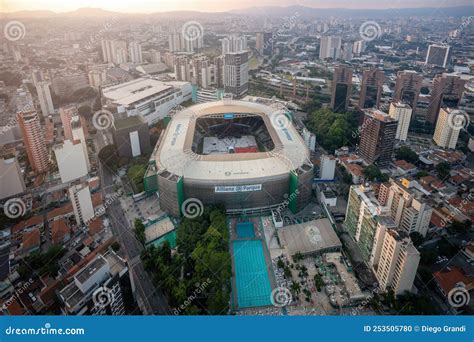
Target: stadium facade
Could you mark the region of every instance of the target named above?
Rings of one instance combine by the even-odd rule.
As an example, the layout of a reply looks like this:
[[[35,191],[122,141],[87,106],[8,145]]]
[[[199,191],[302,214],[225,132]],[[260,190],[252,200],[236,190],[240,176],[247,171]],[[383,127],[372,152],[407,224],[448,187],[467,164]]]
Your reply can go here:
[[[158,191],[162,209],[175,216],[182,216],[185,202],[198,200],[204,204],[224,204],[229,214],[249,214],[269,211],[287,203],[291,211],[297,212],[310,202],[313,176],[313,167],[309,159],[309,151],[304,142],[292,123],[290,112],[278,105],[266,105],[244,101],[225,100],[194,105],[174,114],[160,137],[150,159],[149,166],[144,179],[145,190],[150,193]]]

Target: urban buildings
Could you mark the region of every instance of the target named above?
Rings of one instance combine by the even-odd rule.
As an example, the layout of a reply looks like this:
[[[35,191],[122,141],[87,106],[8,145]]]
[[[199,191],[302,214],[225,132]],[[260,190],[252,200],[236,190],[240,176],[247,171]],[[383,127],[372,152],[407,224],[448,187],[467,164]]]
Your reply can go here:
[[[459,136],[459,134],[464,124],[463,120],[466,120],[467,114],[463,111],[445,107],[440,109],[438,118],[433,138],[434,142],[439,146],[445,148],[455,149]]]
[[[140,115],[150,125],[165,117],[172,108],[187,100],[191,100],[192,90],[191,84],[187,82],[162,82],[152,79],[139,78],[131,81],[108,87],[102,89],[103,96],[108,105],[122,110],[129,116]]]
[[[420,254],[414,246],[407,233],[388,228],[383,235],[383,239],[380,240],[381,248],[380,258],[375,261],[375,273],[379,283],[379,287],[382,291],[393,290],[395,295],[399,295],[407,291],[411,292],[419,263],[420,259]]]
[[[83,151],[83,147],[80,141],[76,140],[74,142],[70,140],[65,140],[64,142],[53,147],[62,183],[67,183],[80,178],[86,176],[88,172],[88,163],[86,162],[85,155]]]
[[[0,188],[0,200],[14,196],[23,193],[26,189],[23,177],[17,158],[0,158],[0,173],[1,177]]]
[[[464,90],[465,80],[460,78],[458,75],[444,73],[435,76],[433,80],[433,84],[429,106],[428,105],[427,119],[430,123],[435,124],[437,120],[439,111],[441,107],[457,108],[460,102]]]
[[[436,66],[440,67],[445,68],[450,64],[451,54],[451,47],[447,45],[430,44],[427,53],[425,63],[427,65]]]
[[[143,63],[143,58],[141,45],[137,42],[130,42],[128,48],[129,55],[131,63],[133,63],[138,64]]]
[[[410,70],[403,71],[398,71],[396,81],[393,97],[393,102],[400,102],[405,103],[410,105],[413,111],[416,111],[418,99],[422,85],[423,77],[414,71]]]
[[[340,65],[335,68],[332,84],[332,88],[331,107],[335,112],[345,112],[348,108],[351,94],[352,80],[352,71],[350,67],[344,65]]]
[[[49,83],[45,81],[41,81],[36,83],[36,88],[39,100],[42,113],[44,117],[54,114],[54,108],[49,87]]]
[[[111,250],[107,250],[104,254],[100,254],[75,274],[71,282],[60,291],[58,296],[63,304],[64,313],[70,315],[124,315],[125,311],[123,289],[127,287],[130,288],[130,277],[126,261],[121,258]]]
[[[95,215],[91,197],[91,193],[89,188],[86,184],[80,183],[71,186],[68,190],[69,196],[71,200],[76,221],[77,225],[83,225],[88,223]]]
[[[397,129],[395,139],[402,141],[406,141],[411,120],[412,115],[412,111],[411,107],[407,104],[399,102],[391,102],[389,110],[389,116],[393,119],[398,121]]]
[[[45,142],[44,130],[42,129],[38,115],[36,111],[17,112],[17,121],[22,133],[24,145],[25,147],[30,165],[33,171],[37,173],[44,173],[48,171],[49,167],[49,157],[47,148]]]
[[[390,186],[386,205],[390,208],[391,213],[391,217],[399,229],[404,231],[408,234],[415,232],[417,232],[423,236],[427,235],[432,213],[432,208],[426,203],[429,193],[417,181],[406,179],[397,180],[391,179],[390,182]]]
[[[334,179],[336,164],[336,159],[334,156],[328,155],[323,155],[321,156],[320,169],[320,179],[325,180],[332,180]]]
[[[225,55],[224,70],[224,85],[226,93],[231,93],[238,97],[242,97],[247,93],[248,89],[248,52],[237,52],[233,53],[229,53]]]
[[[363,71],[361,88],[359,102],[359,107],[363,109],[368,108],[379,107],[384,84],[385,76],[384,71],[376,68],[372,68]]]
[[[364,115],[364,120],[362,124],[362,128],[360,134],[360,141],[359,152],[365,163],[369,165],[375,164],[381,168],[386,167],[391,163],[393,148],[398,125],[398,122],[385,113],[381,111],[373,109],[366,109]]]
[[[89,159],[87,143],[86,138],[86,128],[87,127],[83,126],[82,119],[82,117],[81,117],[77,115],[72,118],[70,123],[71,125],[72,139],[73,143],[78,141],[81,143],[85,161],[86,162],[87,170],[90,171],[90,163]]]
[[[112,134],[113,132],[113,137],[114,143],[117,147],[118,155],[122,157],[132,158],[141,155],[150,149],[150,139],[147,124],[141,116],[133,116],[114,120]]]
[[[359,185],[361,186],[351,186],[344,225],[349,234],[357,244],[365,262],[373,271],[379,284],[379,288],[384,292],[391,288],[397,295],[412,289],[420,258],[420,254],[413,245],[407,232],[399,229],[397,225],[390,216],[390,209],[381,205],[377,200],[375,194],[370,186]]]
[[[224,55],[228,53],[245,51],[248,49],[247,46],[247,39],[245,36],[241,36],[231,35],[231,36],[223,38],[222,41],[222,54]]]
[[[260,55],[265,56],[269,56],[272,54],[273,50],[273,43],[272,33],[270,32],[257,32],[256,35],[256,48]]]
[[[101,42],[103,62],[114,63],[119,64],[127,62],[127,44],[125,41],[111,40],[102,40]]]
[[[321,37],[320,42],[320,44],[319,59],[323,60],[324,59],[331,58],[335,60],[339,59],[341,55],[341,50],[342,38],[340,37],[331,36],[327,36],[325,37]]]
[[[107,82],[107,77],[106,70],[102,69],[96,69],[88,72],[88,76],[89,84],[92,88],[99,89],[99,87]]]
[[[78,115],[78,112],[76,106],[72,105],[68,106],[59,108],[59,112],[62,125],[64,134],[64,139],[67,140],[73,140],[71,122],[72,118]]]

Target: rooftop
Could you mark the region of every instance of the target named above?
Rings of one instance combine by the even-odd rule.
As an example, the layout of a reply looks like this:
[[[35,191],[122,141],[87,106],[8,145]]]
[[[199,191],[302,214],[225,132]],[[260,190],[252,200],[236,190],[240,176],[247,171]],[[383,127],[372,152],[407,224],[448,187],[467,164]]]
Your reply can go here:
[[[331,225],[330,221],[325,218],[294,225],[291,225],[278,229],[278,236],[281,242],[286,248],[291,256],[299,252],[306,254],[316,253],[328,251],[341,248],[342,244]]]

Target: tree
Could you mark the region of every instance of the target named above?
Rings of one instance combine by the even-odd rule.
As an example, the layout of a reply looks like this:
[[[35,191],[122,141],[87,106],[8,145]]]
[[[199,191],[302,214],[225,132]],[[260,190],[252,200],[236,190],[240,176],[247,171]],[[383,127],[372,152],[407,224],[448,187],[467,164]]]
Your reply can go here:
[[[456,233],[468,232],[472,225],[471,221],[467,220],[463,221],[465,222],[461,222],[454,220],[453,221],[447,228],[449,230]]]
[[[92,112],[91,111],[91,107],[88,105],[83,105],[78,108],[78,114],[88,119],[92,118],[91,117]]]
[[[127,173],[129,178],[133,185],[137,193],[139,193],[143,191],[144,187],[143,182],[143,178],[146,171],[146,165],[138,164],[131,167],[130,167]]]
[[[417,232],[412,232],[410,235],[410,237],[415,247],[419,247],[423,242],[424,241],[424,237],[421,234]]]
[[[116,145],[111,144],[106,146],[99,151],[98,157],[100,161],[108,167],[115,173],[119,166],[119,158],[117,150]]]
[[[375,181],[373,180],[384,182],[388,181],[388,176],[382,173],[378,167],[374,165],[369,165],[365,167],[364,167],[363,171],[365,178],[371,181]]]
[[[301,291],[301,287],[299,283],[298,282],[292,281],[291,286],[290,284],[290,288],[291,292],[297,295],[299,295],[300,291]]]
[[[442,180],[446,179],[449,176],[451,168],[449,163],[445,162],[441,162],[436,166],[436,170],[438,174],[438,177]]]
[[[322,287],[324,286],[324,282],[320,274],[315,274],[314,279],[315,285],[317,289],[318,292],[320,292]]]
[[[136,218],[134,222],[134,228],[135,236],[139,242],[140,242],[144,245],[146,241],[145,231],[145,227],[140,219]]]
[[[411,163],[416,163],[418,160],[419,159],[417,154],[407,146],[402,146],[401,148],[396,151],[395,155],[397,159],[404,160]]]
[[[419,179],[425,177],[429,175],[429,173],[423,170],[421,171],[420,171],[416,174],[416,178]]]

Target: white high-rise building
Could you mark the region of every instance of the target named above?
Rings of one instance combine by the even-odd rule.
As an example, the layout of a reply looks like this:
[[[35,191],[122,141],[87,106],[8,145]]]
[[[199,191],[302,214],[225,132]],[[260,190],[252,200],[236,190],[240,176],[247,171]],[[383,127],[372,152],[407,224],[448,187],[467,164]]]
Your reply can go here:
[[[181,33],[170,33],[168,37],[169,49],[170,52],[184,51],[184,40]]]
[[[333,58],[331,59],[336,60],[340,58],[341,54],[341,47],[342,41],[341,37],[329,36],[325,37],[321,37],[320,44],[320,46],[319,59]]]
[[[102,40],[101,43],[102,50],[102,54],[104,62],[112,63],[116,63],[118,64],[127,62],[127,45],[125,41],[106,40]]]
[[[106,83],[107,79],[106,71],[104,70],[92,70],[88,72],[88,74],[89,82],[90,86],[96,89],[98,89],[100,85]]]
[[[22,193],[26,190],[26,189],[22,173],[17,159],[15,158],[3,159],[5,158],[0,158],[0,173],[1,177],[0,188],[0,200]]]
[[[439,113],[433,138],[434,142],[439,146],[445,148],[455,149],[459,136],[460,131],[465,125],[464,120],[468,120],[468,116],[466,112],[461,110],[453,109],[444,107],[440,109]]]
[[[41,110],[44,117],[54,114],[54,108],[53,104],[49,87],[49,83],[45,81],[39,81],[41,82],[37,82],[36,87],[40,104]]]
[[[232,52],[236,52],[245,51],[248,49],[247,46],[247,38],[244,36],[231,36],[223,38],[222,43],[222,54],[224,54]]]
[[[417,232],[423,236],[425,236],[428,230],[433,210],[426,202],[424,198],[430,194],[417,182],[406,179],[396,180],[391,179],[387,202],[387,207],[390,209],[391,217],[399,229],[408,233]]]
[[[78,179],[87,175],[88,171],[85,156],[81,142],[77,140],[73,142],[69,140],[65,140],[62,144],[53,147],[62,183],[67,183],[74,180]]]
[[[375,274],[379,284],[380,290],[385,291],[391,288],[397,296],[407,291],[411,291],[416,274],[420,259],[420,254],[411,241],[407,233],[391,229],[387,229],[384,234],[380,234],[380,238],[376,243],[381,245],[379,258],[374,261],[374,266]]]
[[[411,120],[412,112],[410,105],[400,102],[394,102],[390,104],[389,115],[392,118],[398,121],[397,129],[395,138],[401,141],[406,141]]]
[[[82,146],[82,150],[86,164],[87,171],[89,172],[90,170],[90,164],[89,160],[86,140],[84,130],[81,123],[80,116],[75,116],[71,118],[71,130],[73,141],[80,141],[80,142]]]
[[[137,64],[143,63],[142,50],[141,45],[137,42],[130,42],[128,48],[130,59],[131,62]]]
[[[365,52],[366,46],[366,41],[364,40],[358,40],[360,41],[355,41],[353,45],[353,53],[357,55],[359,55],[364,52]]]
[[[161,55],[160,51],[154,49],[150,49],[152,50],[149,50],[150,54],[151,63],[154,64],[161,63]]]
[[[336,159],[334,156],[328,155],[322,155],[321,157],[320,170],[320,178],[324,180],[332,180],[334,179],[336,164]]]
[[[84,224],[90,221],[94,216],[94,210],[90,190],[88,186],[83,184],[77,184],[69,188],[69,196],[71,200],[77,224]]]

